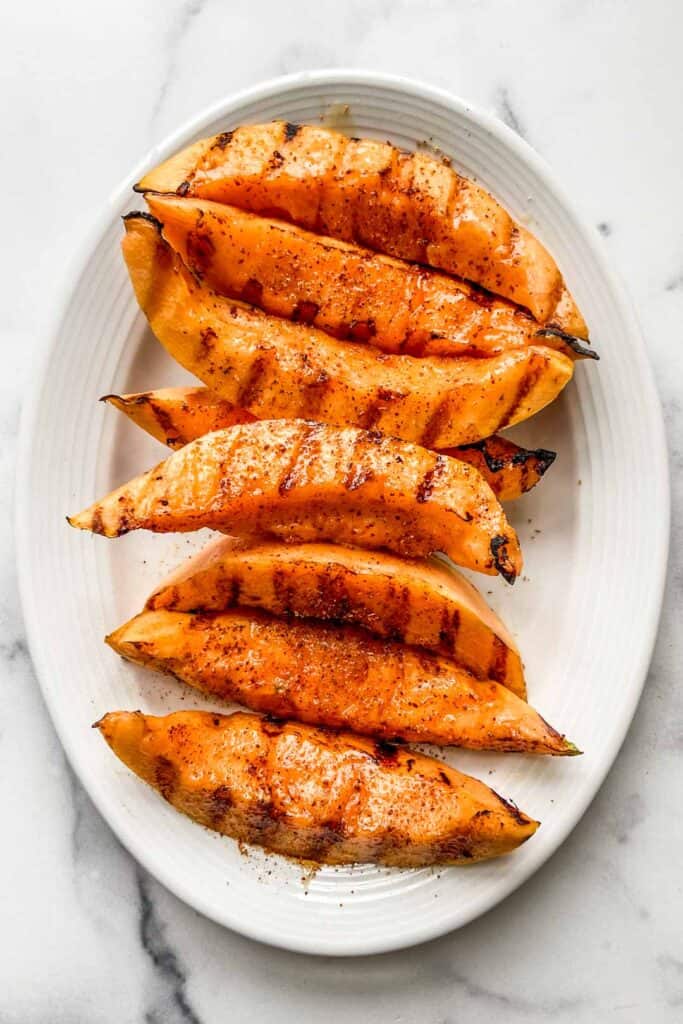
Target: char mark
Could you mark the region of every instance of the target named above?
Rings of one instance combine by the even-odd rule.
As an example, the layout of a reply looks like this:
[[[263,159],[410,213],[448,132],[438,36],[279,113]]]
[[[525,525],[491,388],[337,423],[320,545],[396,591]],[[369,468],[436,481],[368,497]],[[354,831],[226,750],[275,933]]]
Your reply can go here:
[[[557,453],[553,451],[544,449],[536,449],[531,452],[536,461],[536,468],[539,476],[543,476],[553,463],[557,457]]]
[[[550,327],[544,327],[535,332],[535,337],[555,337],[563,340],[570,349],[579,357],[599,360],[600,356],[594,349],[586,344],[580,339],[558,328]]]
[[[471,450],[480,452],[490,473],[497,473],[503,470],[510,465],[510,459],[495,456],[489,447],[487,439],[482,440],[459,446],[463,450]],[[526,458],[528,454],[526,450],[522,450],[513,457],[514,458],[523,453],[523,462]]]
[[[386,622],[386,639],[398,643],[404,642],[412,616],[412,610],[411,589],[407,586],[399,587],[397,583],[391,582],[391,601],[389,605],[391,613]],[[403,648],[398,648],[396,653],[401,659],[400,676],[403,672]]]
[[[330,385],[330,375],[322,368],[314,378],[305,382],[300,391],[300,404],[301,414],[309,418],[313,418],[319,414],[327,395]]]
[[[94,534],[101,535],[105,535],[106,531],[102,516],[101,509],[97,506],[92,515],[92,521],[91,530]]]
[[[521,825],[525,825],[528,824],[530,819],[520,811],[516,804],[511,800],[506,799],[494,790],[490,790],[505,808],[513,817],[516,822]]]
[[[373,472],[356,463],[353,462],[344,480],[344,486],[347,491],[354,491],[362,486],[373,478]]]
[[[333,566],[328,565],[317,581],[317,594],[314,606],[310,611],[316,617],[341,623],[356,621],[352,613],[353,609],[348,590],[343,578],[335,573]]]
[[[171,417],[167,411],[151,399],[148,399],[148,403],[157,422],[167,436],[172,436],[174,431],[174,425]]]
[[[240,604],[241,592],[241,579],[236,575],[230,579],[228,588],[226,587],[225,599],[226,607],[233,607]]]
[[[214,144],[214,148],[225,149],[229,145],[232,140],[234,133],[233,131],[222,132],[218,135]]]
[[[279,615],[290,616],[293,612],[293,594],[289,582],[287,573],[282,568],[278,568],[273,571],[272,582],[274,593],[277,603],[277,609]]]
[[[497,430],[509,425],[518,409],[538,381],[541,371],[537,360],[535,364],[525,371],[518,385],[512,403],[500,421]]]
[[[255,399],[258,393],[261,380],[266,370],[266,358],[263,356],[258,356],[254,361],[246,380],[240,389],[237,401],[237,404],[247,408]]]
[[[473,854],[471,848],[471,840],[468,836],[460,835],[453,835],[439,846],[439,853],[442,858],[449,860],[469,860],[473,858]]]
[[[433,446],[443,428],[450,418],[448,414],[451,399],[447,395],[438,405],[428,421],[422,433],[421,444],[428,448]]]
[[[196,230],[188,232],[186,245],[188,260],[191,269],[198,279],[202,279],[213,261],[215,249],[212,239],[206,233]]]
[[[460,612],[458,608],[451,611],[445,606],[442,613],[439,639],[441,644],[450,655],[455,651],[457,638],[460,627]]]
[[[303,457],[309,453],[309,448],[310,442],[316,438],[323,425],[315,421],[308,422],[304,433],[298,446],[294,447],[294,452],[287,469],[278,486],[278,491],[281,496],[285,495],[296,485],[297,471],[300,463]]]
[[[433,492],[435,484],[446,468],[446,458],[442,455],[437,455],[434,464],[424,475],[416,491],[416,500],[420,503],[426,502],[430,497]]]
[[[200,345],[205,355],[208,355],[217,340],[217,333],[210,327],[205,327],[200,332]]]
[[[488,670],[489,678],[502,683],[505,681],[507,663],[509,651],[505,643],[495,634],[493,640],[492,655]]]
[[[514,584],[516,577],[516,573],[508,558],[507,546],[510,539],[504,535],[495,535],[490,542],[490,550],[492,555],[495,568],[500,574],[509,584]]]
[[[385,387],[379,387],[376,392],[376,398],[370,401],[362,417],[362,426],[369,431],[378,422],[385,411],[389,408],[391,404],[405,398],[405,393],[391,390]]]
[[[240,296],[243,301],[251,305],[260,306],[262,302],[263,292],[263,286],[261,282],[254,278],[250,278],[246,283],[243,288]]]
[[[499,300],[497,296],[491,292],[478,285],[468,282],[470,290],[469,297],[471,300],[484,309],[490,309]]]
[[[232,795],[229,787],[225,785],[220,785],[210,794],[210,813],[212,824],[215,830],[219,830],[227,812],[233,805]]]
[[[293,322],[299,322],[308,325],[312,325],[317,317],[319,310],[319,306],[314,302],[306,300],[298,302],[292,313],[291,318]]]
[[[379,764],[383,766],[387,766],[396,765],[398,758],[399,748],[396,744],[381,740],[376,740],[374,746],[374,760]]]
[[[376,327],[374,319],[367,319],[369,320],[354,321],[351,323],[348,332],[348,336],[352,339],[359,342],[369,342],[376,333]]]
[[[271,737],[279,736],[282,732],[287,724],[283,719],[271,714],[267,714],[261,718],[261,727],[263,732],[267,735]]]
[[[145,211],[133,211],[123,215],[122,219],[125,223],[130,220],[141,219],[146,221],[153,225],[160,233],[162,229],[162,223],[154,216],[150,213]]]
[[[514,466],[526,466],[532,459],[536,464],[537,471],[541,477],[554,461],[557,453],[544,449],[538,449],[532,450],[524,448],[519,448],[514,452],[501,456],[497,456],[489,445],[490,438],[458,446],[462,450],[472,450],[480,452],[489,471],[494,474]]]
[[[179,774],[176,766],[170,760],[160,755],[156,760],[154,772],[156,786],[164,799],[170,802],[177,787]]]

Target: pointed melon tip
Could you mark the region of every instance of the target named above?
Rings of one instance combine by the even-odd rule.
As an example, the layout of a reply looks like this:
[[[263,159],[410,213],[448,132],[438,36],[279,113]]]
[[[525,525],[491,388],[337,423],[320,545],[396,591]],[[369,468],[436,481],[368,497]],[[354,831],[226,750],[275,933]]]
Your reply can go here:
[[[130,400],[128,396],[112,393],[101,396],[97,401],[101,402],[122,412],[126,412],[132,406],[136,404],[141,404]]]
[[[537,470],[541,478],[552,465],[555,461],[557,457],[557,453],[551,450],[540,448],[534,450],[533,453],[537,461]]]
[[[147,211],[136,210],[123,215],[122,219],[127,229],[129,225],[135,226],[136,221],[144,221],[155,227],[158,232],[161,232],[163,226],[160,220]]]
[[[88,532],[99,533],[104,532],[95,527],[90,509],[87,509],[77,514],[65,516],[67,522],[72,528]]]
[[[104,642],[117,654],[124,658],[127,656],[126,651],[125,632],[129,624],[125,623],[111,632],[104,637]]]

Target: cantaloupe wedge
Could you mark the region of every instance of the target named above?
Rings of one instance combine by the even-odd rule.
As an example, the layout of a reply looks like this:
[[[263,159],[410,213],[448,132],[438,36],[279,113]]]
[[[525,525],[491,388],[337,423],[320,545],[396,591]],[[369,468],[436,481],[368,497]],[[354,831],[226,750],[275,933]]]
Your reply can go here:
[[[198,284],[161,237],[158,227],[149,216],[129,215],[122,247],[138,301],[158,339],[175,359],[225,400],[260,418],[312,418],[336,425],[352,425],[375,430],[434,448],[471,443],[525,419],[552,401],[572,377],[574,363],[563,354],[541,345],[511,350],[490,359],[421,358],[385,355],[364,344],[337,341],[314,328],[271,317],[247,305],[221,297]]]
[[[523,562],[518,540],[494,494],[477,471],[467,464],[376,433],[349,428],[339,429],[315,422],[274,420],[242,424],[206,435],[173,453],[166,461],[131,481],[68,520],[72,526],[114,538],[136,528],[162,532],[187,532],[209,526],[233,535],[279,537],[287,541],[332,540],[373,549],[386,548],[402,555],[419,556],[441,551],[458,564],[514,582]]]
[[[347,733],[335,733],[297,723],[273,722],[249,713],[226,715],[197,711],[178,712],[160,718],[138,712],[115,711],[94,723],[117,757],[177,809],[199,823],[242,842],[260,845],[274,852],[321,863],[375,862],[391,866],[416,867],[432,864],[467,864],[508,853],[533,835],[539,824],[478,780],[414,751],[400,749]]]
[[[103,400],[115,407],[135,423],[158,440],[172,448],[179,448],[206,433],[255,419],[252,414],[231,404],[206,387],[189,388],[167,388],[126,395],[106,395]],[[544,449],[528,450],[501,436],[495,436],[472,444],[445,450],[445,454],[474,465],[501,501],[513,500],[529,490],[538,482],[555,459],[555,453]]]
[[[145,606],[152,610],[216,612],[238,605],[286,616],[308,617],[361,626],[382,638],[417,645],[459,662],[478,678],[495,680],[525,698],[526,690],[521,659],[513,637],[470,582],[438,560],[403,559],[382,551],[373,552],[331,544],[283,544],[279,542],[248,542],[226,537],[213,541],[177,569],[150,596]]]
[[[575,755],[578,750],[511,691],[492,680],[479,680],[455,663],[415,648],[373,638],[367,631],[299,619],[287,621],[252,610],[234,609],[219,613],[195,614],[166,611],[145,611],[106,638],[112,649],[131,661],[174,676],[202,692],[278,717],[334,728],[343,728],[382,739],[453,745],[473,749],[561,755]]]
[[[586,339],[587,327],[550,254],[530,231],[516,222],[483,187],[457,173],[450,165],[425,152],[405,153],[380,140],[350,139],[327,127],[276,122],[245,126],[196,142],[146,174],[136,187],[137,191],[171,193],[228,203],[258,213],[283,218],[310,229],[409,260],[443,269],[529,309],[539,323],[553,325]]]
[[[337,339],[369,342],[386,353],[422,356],[493,356],[512,349],[543,343],[573,358],[595,358],[594,350],[562,332],[547,331],[539,337],[539,324],[517,306],[443,274],[276,220],[201,199],[151,195],[147,197],[150,212],[162,223],[162,235],[201,282],[228,298],[244,300],[273,315],[314,325]]]

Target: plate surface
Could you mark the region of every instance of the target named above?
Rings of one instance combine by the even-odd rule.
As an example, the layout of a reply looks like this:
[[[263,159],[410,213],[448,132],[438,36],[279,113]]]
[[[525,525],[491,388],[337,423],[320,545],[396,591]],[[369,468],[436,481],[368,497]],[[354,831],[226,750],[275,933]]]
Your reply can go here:
[[[666,569],[669,503],[665,445],[660,408],[638,327],[624,293],[608,269],[597,234],[581,225],[538,157],[505,126],[442,92],[389,76],[338,71],[303,74],[272,82],[217,105],[150,154],[110,202],[74,273],[24,417],[18,479],[18,553],[23,606],[33,658],[47,704],[69,759],[100,811],[129,850],[174,893],[214,920],[262,941],[309,953],[350,955],[398,949],[460,927],[500,901],[536,870],[567,836],[598,789],[625,736],[645,678],[656,631]],[[332,125],[352,134],[388,138],[407,149],[426,143],[451,156],[457,169],[481,182],[551,248],[588,322],[602,362],[578,365],[575,380],[553,406],[511,433],[516,439],[558,451],[558,459],[541,486],[508,509],[525,550],[525,573],[514,588],[482,576],[477,583],[517,636],[526,662],[530,701],[585,751],[584,757],[567,760],[450,752],[447,761],[482,778],[543,823],[535,837],[512,856],[466,869],[403,871],[372,868],[326,869],[305,878],[300,867],[258,851],[243,856],[234,843],[188,822],[117,762],[90,724],[107,710],[140,708],[155,713],[209,704],[173,682],[123,663],[101,642],[104,634],[138,611],[156,581],[199,544],[196,537],[133,534],[114,542],[69,529],[63,518],[164,457],[164,449],[96,400],[101,394],[167,386],[189,380],[154,341],[137,307],[119,251],[120,215],[141,204],[129,189],[141,172],[197,137],[272,118]]]

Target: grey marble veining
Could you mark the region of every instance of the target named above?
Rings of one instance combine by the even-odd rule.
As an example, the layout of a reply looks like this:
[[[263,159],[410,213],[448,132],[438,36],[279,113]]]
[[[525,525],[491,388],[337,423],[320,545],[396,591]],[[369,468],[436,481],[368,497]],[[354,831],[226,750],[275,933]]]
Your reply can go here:
[[[500,87],[497,94],[495,111],[503,122],[521,137],[526,139],[525,131],[522,126],[520,118],[511,98],[509,89],[506,87]]]
[[[512,5],[493,0],[367,0],[360,2],[293,0],[288,4],[191,0],[92,6],[68,0],[58,10],[37,0],[0,12],[3,95],[4,300],[0,317],[5,372],[0,380],[0,664],[4,691],[0,724],[0,796],[3,812],[0,996],[1,1024],[204,1024],[210,1022],[362,1021],[366,1024],[479,1024],[551,1021],[673,1024],[683,1019],[683,795],[683,688],[680,684],[683,596],[683,344],[683,211],[679,195],[683,140],[680,128],[682,11],[667,0],[611,0],[602,4],[528,0]],[[663,399],[671,455],[674,507],[671,566],[660,633],[643,699],[621,754],[591,808],[564,846],[533,879],[496,909],[463,930],[416,949],[357,961],[321,960],[268,949],[215,926],[179,902],[135,864],[98,815],[65,761],[33,677],[18,603],[12,533],[13,472],[21,398],[30,381],[30,356],[50,322],[66,262],[112,188],[152,144],[209,102],[267,76],[323,65],[366,67],[408,74],[447,87],[492,111],[541,151],[588,220],[596,225],[638,308]]]

